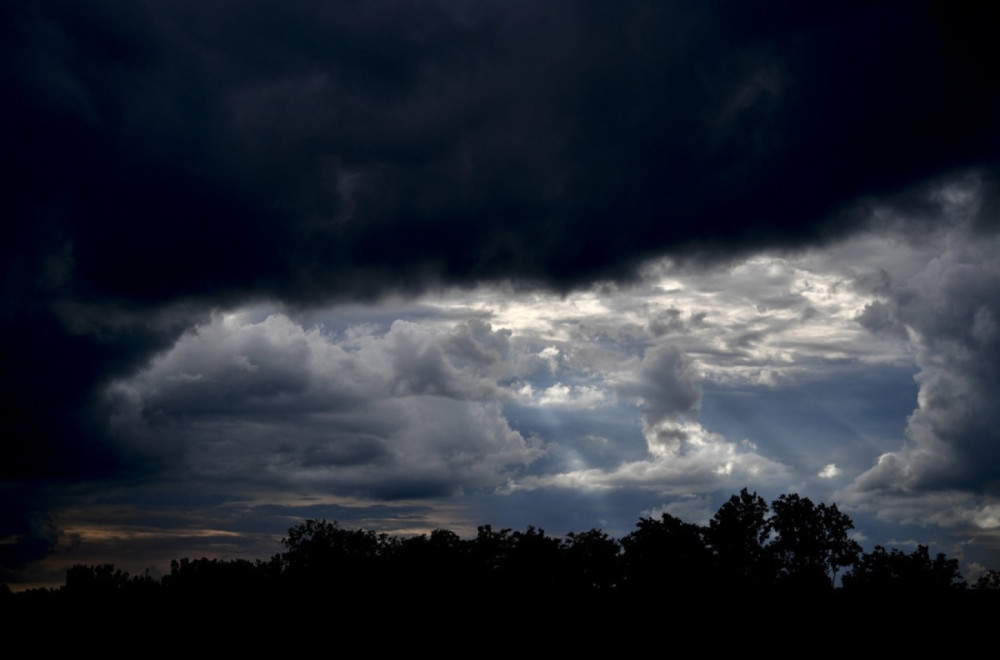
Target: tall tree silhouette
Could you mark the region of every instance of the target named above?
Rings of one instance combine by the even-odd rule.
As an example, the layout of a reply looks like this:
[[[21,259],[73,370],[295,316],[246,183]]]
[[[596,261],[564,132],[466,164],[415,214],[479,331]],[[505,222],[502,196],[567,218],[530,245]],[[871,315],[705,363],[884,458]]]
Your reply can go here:
[[[315,520],[311,519],[289,530],[288,536],[282,540],[287,550],[282,556],[286,579],[297,588],[320,589],[336,586],[340,590],[362,591],[373,586],[371,582],[376,573],[376,561],[389,541],[388,535],[379,535],[370,530],[348,530],[341,527],[337,521]]]
[[[760,588],[774,581],[776,566],[772,556],[765,548],[770,530],[770,508],[766,501],[755,492],[750,494],[744,487],[738,495],[734,495],[722,505],[710,521],[706,536],[716,563],[716,583],[720,588],[740,590]]]
[[[570,532],[563,543],[567,564],[577,590],[605,593],[620,585],[622,580],[622,545],[616,540],[597,528],[586,532],[578,533]]]
[[[703,590],[710,575],[711,557],[705,542],[704,530],[697,525],[684,522],[664,512],[659,520],[652,518],[640,518],[637,529],[622,539],[627,587],[632,590],[645,591],[668,591],[692,594]]]
[[[774,537],[768,548],[777,562],[779,582],[786,586],[810,590],[832,588],[840,570],[855,563],[861,550],[860,545],[848,536],[853,524],[850,518],[838,510],[835,504],[828,506],[824,504],[816,505],[808,498],[803,498],[796,494],[786,494],[778,497],[772,504],[773,514],[768,525]]]
[[[560,539],[545,535],[544,530],[529,526],[524,532],[516,531],[512,534],[513,543],[509,551],[503,568],[503,572],[511,587],[517,590],[531,589],[547,591],[552,593],[564,590],[567,584],[567,565],[563,556],[564,551]]]

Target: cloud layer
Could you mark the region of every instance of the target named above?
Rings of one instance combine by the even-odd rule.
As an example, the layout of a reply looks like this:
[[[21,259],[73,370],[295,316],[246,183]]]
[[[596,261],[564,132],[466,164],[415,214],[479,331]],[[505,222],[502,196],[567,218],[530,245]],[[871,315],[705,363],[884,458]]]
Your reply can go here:
[[[987,512],[995,486],[990,398],[996,383],[996,241],[1000,95],[992,65],[1000,56],[986,9],[902,2],[790,7],[785,3],[475,3],[161,2],[39,0],[0,7],[0,122],[6,130],[0,252],[0,390],[5,410],[0,458],[0,539],[16,550],[11,565],[42,556],[61,538],[52,516],[89,484],[149,484],[165,477],[293,490],[303,484],[332,497],[404,498],[506,489],[511,497],[582,484],[615,490],[705,493],[755,476],[797,487],[821,482],[859,499],[933,491],[974,493]],[[874,370],[890,380],[915,363],[920,389],[904,443],[853,432],[802,450],[757,436],[723,407],[748,392],[792,395]]]

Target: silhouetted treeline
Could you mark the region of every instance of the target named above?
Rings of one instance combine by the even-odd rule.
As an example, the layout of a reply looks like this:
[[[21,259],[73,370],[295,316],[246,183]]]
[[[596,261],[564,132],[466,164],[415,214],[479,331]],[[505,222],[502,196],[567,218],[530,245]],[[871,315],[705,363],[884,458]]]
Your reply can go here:
[[[475,612],[515,611],[537,615],[551,609],[584,613],[592,620],[606,615],[693,616],[698,608],[763,601],[863,606],[872,611],[888,603],[917,602],[922,598],[996,604],[1000,588],[1000,573],[991,570],[969,587],[960,575],[957,561],[920,546],[910,554],[877,546],[868,554],[849,536],[854,523],[834,505],[818,504],[797,495],[782,495],[770,503],[745,489],[721,506],[706,527],[688,523],[665,513],[657,518],[640,518],[634,531],[618,540],[597,529],[556,538],[530,525],[524,532],[481,526],[474,538],[464,539],[445,529],[406,538],[360,529],[344,529],[336,521],[308,520],[290,529],[283,541],[283,551],[267,560],[182,559],[171,562],[170,572],[157,581],[148,575],[132,576],[109,565],[71,567],[62,588],[13,594],[0,588],[0,600],[26,608],[49,607],[69,612],[98,607],[116,611],[248,611],[263,608],[290,616],[297,611],[322,612],[350,621],[366,616],[401,617],[406,613],[471,619]],[[751,611],[740,616],[759,622],[763,614]]]

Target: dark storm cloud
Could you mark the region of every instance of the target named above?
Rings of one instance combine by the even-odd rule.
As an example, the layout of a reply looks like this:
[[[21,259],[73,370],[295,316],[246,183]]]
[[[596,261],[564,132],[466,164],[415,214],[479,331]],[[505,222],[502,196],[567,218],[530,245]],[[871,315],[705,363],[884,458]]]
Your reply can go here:
[[[564,289],[607,277],[628,277],[641,260],[660,253],[725,255],[762,246],[806,244],[852,230],[864,215],[852,211],[859,200],[903,190],[958,169],[979,168],[988,187],[996,167],[998,88],[992,67],[1000,49],[985,14],[935,3],[855,3],[789,8],[783,3],[572,3],[226,2],[196,3],[39,0],[0,7],[0,124],[5,129],[0,237],[0,367],[4,421],[0,478],[18,484],[3,494],[5,510],[23,509],[34,480],[107,475],[149,468],[108,440],[97,396],[112,379],[133,373],[215,308],[266,297],[297,305],[335,298],[367,298],[389,290],[415,290],[437,281],[460,283],[507,278]],[[399,385],[425,394],[450,382],[433,348],[406,372],[422,377]],[[454,339],[472,362],[493,356],[496,347],[475,344],[471,337]]]
[[[228,292],[324,297],[408,282],[413,275],[449,278],[524,277],[562,285],[627,270],[641,256],[699,246],[729,247],[802,242],[839,230],[851,215],[836,213],[858,197],[890,192],[955,168],[990,164],[998,146],[995,119],[999,96],[988,69],[998,46],[972,15],[909,3],[847,4],[809,12],[738,3],[686,4],[486,3],[466,11],[441,3],[214,3],[207,5],[42,2],[6,10],[4,84],[15,101],[3,111],[13,142],[8,157],[20,226],[46,211],[61,244],[71,250],[76,291],[146,300]]]

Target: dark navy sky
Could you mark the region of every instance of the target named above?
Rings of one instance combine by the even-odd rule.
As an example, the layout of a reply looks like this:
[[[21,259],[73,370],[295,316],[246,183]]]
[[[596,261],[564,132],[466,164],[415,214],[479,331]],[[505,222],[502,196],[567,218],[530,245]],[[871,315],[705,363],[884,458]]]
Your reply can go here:
[[[837,504],[854,517],[863,543],[931,544],[962,559],[967,572],[1000,565],[996,388],[1000,379],[1000,266],[998,260],[999,49],[985,12],[938,2],[698,2],[150,2],[41,0],[0,5],[0,122],[4,128],[0,311],[3,426],[0,444],[0,578],[18,584],[51,580],[66,564],[114,561],[134,571],[180,556],[268,556],[287,527],[308,515],[405,534],[445,526],[464,533],[485,522],[564,533],[598,526],[624,534],[643,513],[665,510],[697,523],[744,485],[770,496],[792,491]]]

